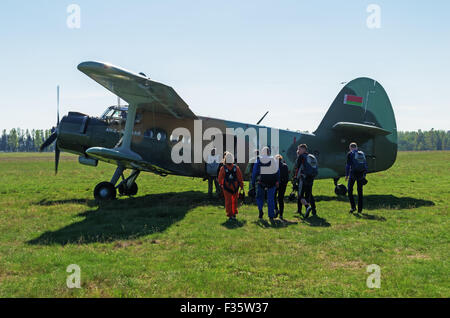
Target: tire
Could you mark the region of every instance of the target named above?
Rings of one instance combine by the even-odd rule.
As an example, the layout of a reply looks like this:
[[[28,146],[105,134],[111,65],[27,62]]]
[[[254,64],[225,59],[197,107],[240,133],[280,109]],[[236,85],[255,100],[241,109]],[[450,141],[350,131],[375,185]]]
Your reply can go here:
[[[134,181],[130,189],[128,189],[128,195],[132,195],[132,196],[137,194],[138,190],[138,187],[136,183]]]
[[[125,186],[126,185],[122,182],[121,182],[118,187],[117,189],[119,193],[120,196],[126,195],[126,191],[127,193]]]
[[[109,182],[101,182],[95,187],[94,192],[94,198],[98,201],[105,201],[114,200],[116,197],[116,190],[113,184]]]
[[[339,196],[345,196],[347,194],[347,190],[346,186],[342,184],[338,184],[335,188],[335,194]]]
[[[126,183],[123,182],[119,184],[118,189],[120,195],[128,195],[126,196],[136,195],[138,191],[138,187],[136,183],[134,182],[131,187],[132,188],[128,189],[126,187]]]

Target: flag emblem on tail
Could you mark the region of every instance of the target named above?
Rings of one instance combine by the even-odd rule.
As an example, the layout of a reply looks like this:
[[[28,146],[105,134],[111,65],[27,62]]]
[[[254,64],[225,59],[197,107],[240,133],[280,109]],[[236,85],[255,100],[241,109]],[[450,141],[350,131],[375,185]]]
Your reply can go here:
[[[356,96],[352,95],[348,95],[346,94],[344,98],[344,104],[358,106],[362,106],[363,100],[363,98],[361,97]]]

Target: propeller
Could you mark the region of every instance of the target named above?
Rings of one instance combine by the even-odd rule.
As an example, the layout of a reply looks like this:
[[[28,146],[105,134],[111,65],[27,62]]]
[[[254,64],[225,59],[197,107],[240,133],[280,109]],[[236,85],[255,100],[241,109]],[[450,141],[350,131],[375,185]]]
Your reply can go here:
[[[54,127],[53,126],[51,135],[47,138],[41,146],[40,149],[41,152],[56,141],[58,136],[59,116],[59,97],[60,95],[59,90],[59,86],[57,86],[57,123],[56,127]],[[57,143],[55,145],[55,175],[57,174],[60,156],[60,150]]]

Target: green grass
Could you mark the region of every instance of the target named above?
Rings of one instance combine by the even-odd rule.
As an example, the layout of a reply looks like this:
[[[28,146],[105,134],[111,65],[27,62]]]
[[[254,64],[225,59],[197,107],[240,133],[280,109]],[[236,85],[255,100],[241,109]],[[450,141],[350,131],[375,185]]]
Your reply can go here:
[[[272,226],[267,222],[257,222],[257,208],[253,205],[243,205],[240,209],[237,224],[227,223],[222,203],[206,197],[207,184],[197,179],[169,176],[165,178],[144,173],[138,178],[139,196],[97,206],[92,199],[92,189],[99,182],[111,178],[114,166],[102,164],[95,168],[79,165],[75,156],[63,155],[58,176],[54,176],[52,154],[0,154],[1,179],[0,188],[0,297],[446,297],[450,297],[449,230],[450,152],[410,152],[399,154],[397,162],[390,170],[368,176],[369,183],[365,188],[367,210],[360,218],[350,214],[347,199],[335,197],[332,180],[318,180],[314,186],[319,216],[306,221],[294,216],[295,204],[287,203],[285,217],[290,221]],[[66,283],[68,264],[78,264],[81,268],[81,289],[67,289]],[[381,268],[381,289],[368,289],[366,266],[377,263]]]

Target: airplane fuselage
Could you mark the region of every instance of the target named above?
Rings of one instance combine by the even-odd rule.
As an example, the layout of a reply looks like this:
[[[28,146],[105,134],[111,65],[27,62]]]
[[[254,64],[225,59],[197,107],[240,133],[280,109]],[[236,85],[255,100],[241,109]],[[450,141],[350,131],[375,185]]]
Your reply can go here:
[[[194,119],[176,119],[169,115],[153,113],[148,111],[140,111],[134,127],[131,148],[135,153],[139,154],[146,163],[141,166],[142,170],[160,173],[196,177],[206,177],[205,163],[174,163],[171,156],[173,146],[180,141],[172,139],[172,132],[177,128],[186,128],[189,132],[191,137],[187,141],[187,146],[191,148],[192,158],[195,143],[201,143],[201,150],[212,140],[203,140],[202,136],[207,129],[214,128],[220,130],[223,136],[227,136],[227,129],[235,130],[239,128],[245,131],[253,128],[256,133],[256,139],[246,138],[256,150],[259,141],[261,128],[266,128],[268,146],[272,146],[271,135],[273,128],[207,117],[197,117],[201,122],[201,135],[199,139],[195,134]],[[58,145],[62,150],[86,157],[86,150],[92,147],[114,148],[120,141],[124,126],[124,121],[116,120],[107,120],[74,112],[70,112],[67,116],[63,117],[59,129]],[[304,143],[308,145],[310,150],[319,160],[319,173],[318,178],[333,178],[343,176],[345,172],[346,148],[347,140],[342,140],[336,137],[335,140],[325,139],[313,134],[296,132],[288,130],[278,130],[279,141],[278,148],[273,146],[273,152],[281,154],[292,172],[296,157],[296,149],[299,144]],[[238,163],[247,181],[251,176],[248,163],[255,155],[246,150],[244,162]],[[223,150],[236,152],[232,145],[227,145],[224,141]],[[369,172],[375,171],[375,165],[369,160]],[[370,149],[365,150],[370,159]],[[116,160],[111,160],[110,164],[117,164]],[[127,168],[136,168],[129,165]],[[246,149],[250,149],[248,143]]]

